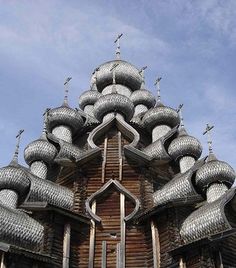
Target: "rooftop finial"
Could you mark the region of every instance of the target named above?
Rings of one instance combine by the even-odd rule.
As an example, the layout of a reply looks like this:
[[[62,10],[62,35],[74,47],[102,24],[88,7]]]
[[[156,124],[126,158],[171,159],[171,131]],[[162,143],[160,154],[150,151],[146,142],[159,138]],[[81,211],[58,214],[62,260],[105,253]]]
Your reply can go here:
[[[66,79],[64,83],[65,92],[64,99],[64,104],[66,104],[67,106],[68,102],[68,96],[69,86],[69,82],[72,78],[73,77],[70,77],[66,78]]]
[[[13,163],[18,163],[19,146],[20,144],[21,134],[25,131],[23,130],[19,130],[18,134],[16,136],[17,141],[15,150],[12,161],[10,162]]]
[[[48,117],[48,113],[50,110],[50,108],[46,108],[45,112],[43,113],[44,121],[43,127],[42,136],[46,135],[47,131],[47,127]]]
[[[180,127],[183,128],[184,128],[184,122],[182,112],[183,104],[180,104],[177,110],[176,110],[178,114],[179,112],[180,122]]]
[[[208,144],[209,154],[212,154],[213,153],[212,144],[211,131],[214,127],[215,126],[210,126],[208,123],[206,126],[206,129],[203,133],[203,135],[207,134],[207,140]]]
[[[140,76],[141,75],[142,80],[141,89],[144,88],[145,82],[144,70],[148,67],[147,66],[143,66],[145,67],[142,67],[140,71],[139,72]]]
[[[93,88],[96,86],[97,78],[97,74],[100,69],[100,67],[97,67],[92,74],[93,75],[93,79],[91,85],[91,90],[96,90],[96,88]]]
[[[112,72],[113,80],[112,93],[116,93],[116,86],[115,88],[116,81],[115,78],[116,80],[115,74],[116,76],[115,71],[117,67],[118,65],[119,67],[119,63],[114,63],[111,69],[109,70]]]
[[[157,87],[157,102],[160,102],[161,101],[160,90],[160,82],[162,78],[163,77],[158,77],[157,80],[156,80],[154,85],[158,86]]]
[[[120,39],[123,35],[123,33],[120,34],[119,33],[115,41],[113,42],[116,43],[117,47],[116,48],[116,59],[118,59],[119,61],[120,57]]]

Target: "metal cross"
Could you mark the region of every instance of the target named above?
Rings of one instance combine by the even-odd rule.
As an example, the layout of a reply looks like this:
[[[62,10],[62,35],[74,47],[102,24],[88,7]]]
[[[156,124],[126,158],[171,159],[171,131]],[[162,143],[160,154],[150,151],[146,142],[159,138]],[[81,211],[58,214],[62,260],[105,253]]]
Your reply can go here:
[[[179,112],[180,120],[180,127],[184,127],[184,123],[182,113],[183,104],[180,104],[176,111],[177,111],[178,114]]]
[[[21,136],[24,131],[23,129],[21,130],[19,130],[18,134],[16,136],[17,141],[16,144],[15,152],[13,158],[13,160],[17,161],[18,160],[19,148]]]
[[[160,91],[160,82],[162,78],[163,77],[158,77],[157,80],[156,80],[154,85],[158,86],[157,87],[157,101],[160,101],[161,100]]]
[[[65,91],[64,99],[64,103],[68,103],[68,95],[69,87],[69,83],[72,78],[73,77],[70,77],[66,78],[66,79],[64,83]]]
[[[141,74],[142,79],[142,83],[145,83],[144,70],[147,69],[147,66],[145,66],[141,68],[139,72],[140,76]]]
[[[203,133],[203,135],[207,134],[207,139],[209,151],[209,155],[211,153],[213,153],[212,144],[211,131],[214,127],[215,126],[210,126],[208,123],[206,126],[206,129]]]
[[[116,58],[119,59],[120,59],[120,39],[123,35],[123,33],[119,34],[118,35],[114,42],[115,43],[117,44],[116,51]]]
[[[50,108],[46,108],[45,112],[43,113],[44,121],[43,133],[46,133],[47,131],[47,125],[48,117],[48,113],[51,109]]]

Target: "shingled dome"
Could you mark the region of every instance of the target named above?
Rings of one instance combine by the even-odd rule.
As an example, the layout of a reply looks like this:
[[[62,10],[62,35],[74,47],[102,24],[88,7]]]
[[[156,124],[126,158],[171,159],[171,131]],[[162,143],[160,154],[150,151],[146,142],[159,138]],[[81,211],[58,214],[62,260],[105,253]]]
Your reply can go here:
[[[154,107],[156,102],[155,98],[154,97],[150,91],[143,89],[138,90],[134,91],[130,97],[130,98],[133,102],[135,106],[139,104],[143,104],[143,105],[147,106],[148,109]]]
[[[0,169],[0,190],[7,189],[15,191],[18,195],[18,203],[22,203],[26,198],[29,192],[30,188],[30,179],[28,175],[26,173],[19,165],[15,164],[4,167]]]
[[[57,152],[57,151],[56,147],[52,144],[45,138],[42,138],[41,136],[41,138],[32,142],[28,145],[27,146],[24,151],[24,157],[27,164],[30,165],[32,162],[37,161],[43,161],[49,164],[53,161],[56,156]]]
[[[107,86],[111,84],[112,84],[113,78],[112,72],[110,71],[113,65],[118,63],[119,64],[116,68],[116,83],[119,84],[126,86],[132,90],[132,91],[140,89],[141,83],[142,83],[142,79],[140,75],[139,70],[131,64],[125,61],[121,60],[114,60],[105,63],[99,66],[98,70],[93,76],[91,80],[93,81],[95,76],[96,76],[96,83],[98,91],[100,92]]]
[[[226,184],[227,186],[231,187],[234,182],[235,178],[235,172],[233,168],[228,164],[226,162],[217,160],[215,156],[211,153],[208,158],[208,161],[197,171],[196,176],[196,184],[199,189],[205,191],[205,190],[211,183],[218,182],[222,182]]]
[[[117,112],[123,115],[126,119],[128,121],[132,118],[134,111],[134,106],[131,100],[125,96],[115,93],[111,93],[113,94],[108,94],[103,96],[95,103],[94,108],[94,114],[96,118],[100,121],[102,121],[103,117],[107,114],[113,112]]]
[[[80,95],[79,100],[79,105],[82,110],[83,110],[86,105],[94,105],[95,102],[101,97],[101,93],[98,92],[94,90],[90,90],[86,91]]]
[[[72,130],[74,132],[83,126],[83,120],[79,113],[75,110],[69,107],[69,106],[64,105],[57,108],[51,109],[48,113],[48,126],[51,131],[54,127],[61,125],[64,125],[69,126]]]
[[[188,135],[184,128],[183,127],[180,131],[179,136],[171,142],[168,148],[168,152],[171,157],[176,160],[184,156],[191,156],[197,159],[201,156],[202,151],[202,147],[199,141],[194,137]]]
[[[169,107],[163,106],[157,106],[157,107],[150,109],[144,116],[142,120],[143,123],[146,128],[151,132],[153,128],[159,125],[166,125],[172,128],[176,126],[180,123],[180,119],[178,113],[173,109]]]

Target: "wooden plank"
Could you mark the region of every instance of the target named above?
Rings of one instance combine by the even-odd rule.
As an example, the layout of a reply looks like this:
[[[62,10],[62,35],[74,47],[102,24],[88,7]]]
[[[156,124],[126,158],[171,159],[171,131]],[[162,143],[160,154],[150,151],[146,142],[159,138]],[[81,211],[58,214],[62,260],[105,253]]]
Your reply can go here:
[[[125,196],[122,192],[120,195],[120,226],[121,230],[120,247],[120,268],[125,268],[125,246],[126,234],[125,236],[126,230],[126,224],[124,219],[125,217]]]
[[[107,248],[106,250],[107,246],[106,241],[102,241],[102,263],[101,268],[106,268],[106,255],[107,251],[106,253]]]
[[[153,253],[153,268],[160,268],[160,251],[159,238],[157,229],[154,222],[153,221],[152,219],[151,224],[152,241]]]
[[[5,254],[6,253],[2,252],[1,257],[1,264],[0,268],[6,268],[5,259]]]
[[[106,182],[105,181],[106,169],[107,153],[107,150],[108,138],[106,137],[104,141],[104,152],[103,156],[102,169],[102,183]]]
[[[94,264],[94,257],[95,243],[95,239],[96,225],[94,220],[91,220],[90,235],[89,253],[89,263],[88,267],[91,268],[93,268]],[[96,213],[96,201],[93,201],[92,206],[92,212],[95,213]]]
[[[63,266],[61,267],[65,268],[69,268],[70,254],[70,246],[71,230],[71,226],[68,222],[66,225],[65,223],[64,230],[63,249]]]

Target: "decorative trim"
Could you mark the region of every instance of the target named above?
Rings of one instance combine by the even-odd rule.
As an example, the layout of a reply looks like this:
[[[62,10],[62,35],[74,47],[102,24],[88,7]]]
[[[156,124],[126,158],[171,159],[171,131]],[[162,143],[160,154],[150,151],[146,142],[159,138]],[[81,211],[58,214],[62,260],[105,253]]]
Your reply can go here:
[[[95,214],[92,210],[91,206],[92,202],[98,198],[99,197],[112,186],[114,185],[117,190],[121,193],[122,193],[130,199],[132,200],[135,205],[133,212],[132,212],[123,219],[126,221],[128,221],[135,216],[135,215],[138,211],[140,206],[140,202],[136,196],[135,196],[130,192],[116,180],[110,179],[107,183],[102,186],[98,191],[94,193],[87,199],[85,204],[87,212],[88,212],[91,217],[94,221],[99,223],[101,222],[101,218]]]

